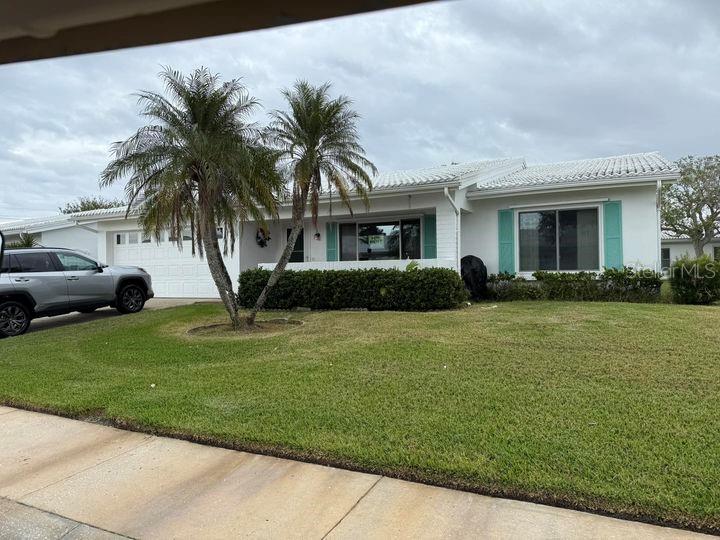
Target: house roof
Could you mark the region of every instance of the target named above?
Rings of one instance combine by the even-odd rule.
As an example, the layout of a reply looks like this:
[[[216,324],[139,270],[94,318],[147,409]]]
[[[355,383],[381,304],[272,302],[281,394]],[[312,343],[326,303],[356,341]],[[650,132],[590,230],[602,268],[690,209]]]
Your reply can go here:
[[[51,229],[62,228],[72,225],[72,221],[69,215],[59,214],[59,215],[25,219],[6,222],[0,225],[4,234],[13,234],[25,232],[34,232]]]
[[[537,187],[564,185],[600,184],[612,181],[625,181],[650,180],[655,178],[666,179],[676,178],[679,173],[677,167],[657,152],[649,152],[580,160],[524,166],[506,175],[484,182],[479,182],[473,191],[483,192],[494,191],[520,191]]]
[[[459,182],[467,177],[483,174],[504,166],[521,162],[521,158],[501,158],[476,161],[416,169],[395,171],[380,174],[373,179],[373,191],[383,191],[408,187]]]
[[[438,189],[446,186],[469,187],[468,195],[479,197],[494,193],[531,191],[536,188],[587,185],[609,183],[675,179],[680,175],[677,167],[657,152],[650,152],[581,160],[532,165],[528,166],[523,158],[509,158],[491,159],[416,169],[382,173],[373,179],[373,193],[410,191],[414,189],[433,188]],[[124,216],[128,208],[124,206],[107,209],[92,210],[71,214],[15,221],[1,225],[5,233],[40,231],[71,226],[76,222]]]
[[[81,218],[104,217],[125,214],[127,210],[127,206],[124,206],[105,209],[99,209],[77,212],[70,215],[74,218]]]
[[[665,232],[661,232],[661,240],[664,241],[691,242],[690,238],[686,235],[675,235]],[[710,243],[720,243],[720,237],[717,237],[710,240]]]

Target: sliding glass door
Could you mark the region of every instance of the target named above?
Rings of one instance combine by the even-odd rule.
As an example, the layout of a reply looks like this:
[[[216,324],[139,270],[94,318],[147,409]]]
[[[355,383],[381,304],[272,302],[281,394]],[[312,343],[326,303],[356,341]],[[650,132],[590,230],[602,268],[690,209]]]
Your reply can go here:
[[[420,259],[422,255],[421,223],[419,218],[392,220],[386,220],[374,222],[342,223],[339,228],[340,254],[340,260],[346,261],[361,260],[383,260]]]

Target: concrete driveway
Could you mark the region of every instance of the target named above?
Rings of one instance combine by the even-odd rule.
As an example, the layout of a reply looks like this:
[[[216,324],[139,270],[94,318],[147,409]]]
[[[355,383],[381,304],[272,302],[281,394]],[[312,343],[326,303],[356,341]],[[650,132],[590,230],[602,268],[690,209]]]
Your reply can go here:
[[[87,314],[77,313],[78,312],[53,317],[39,318],[32,321],[28,333],[36,332],[44,330],[98,320],[107,319],[120,316],[119,312],[113,308],[107,308],[97,309],[95,312]],[[154,298],[147,301],[144,309],[153,310],[192,304],[199,302],[212,302],[213,300],[204,299],[182,298]]]
[[[536,504],[494,498],[334,468],[206,446],[0,406],[0,538],[120,538],[187,538],[420,539],[461,538],[525,539],[592,538],[615,539],[701,539],[709,536]]]

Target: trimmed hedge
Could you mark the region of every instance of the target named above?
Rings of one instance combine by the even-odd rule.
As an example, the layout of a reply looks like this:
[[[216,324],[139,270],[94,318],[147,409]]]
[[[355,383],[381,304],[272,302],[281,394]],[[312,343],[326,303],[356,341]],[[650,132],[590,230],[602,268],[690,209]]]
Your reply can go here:
[[[671,267],[670,281],[673,293],[673,299],[676,303],[687,304],[710,304],[720,299],[720,263],[713,261],[707,254],[697,258],[690,258],[686,256],[675,261]]]
[[[501,301],[526,300],[602,301],[647,302],[659,302],[662,279],[660,274],[653,271],[644,269],[636,271],[628,267],[621,269],[607,269],[599,274],[592,272],[582,272],[572,273],[540,271],[533,273],[534,281],[506,273],[489,276],[489,287],[493,299]]]
[[[323,310],[351,309],[421,311],[456,308],[469,297],[461,278],[454,270],[442,268],[414,269],[406,271],[390,269],[348,270],[325,270],[285,271],[269,295],[266,305],[267,309],[290,309],[298,307]],[[268,270],[252,269],[240,273],[238,298],[241,306],[252,307],[272,273]]]

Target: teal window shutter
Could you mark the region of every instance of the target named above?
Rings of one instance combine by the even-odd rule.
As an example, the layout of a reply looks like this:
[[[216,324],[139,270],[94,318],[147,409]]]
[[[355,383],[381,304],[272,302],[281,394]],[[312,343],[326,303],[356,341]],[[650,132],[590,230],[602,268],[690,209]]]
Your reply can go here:
[[[603,204],[603,215],[604,247],[605,259],[604,264],[606,268],[612,268],[619,269],[623,267],[623,251],[622,228],[622,210],[621,201],[608,201]]]
[[[423,258],[428,259],[433,259],[437,258],[437,246],[436,223],[436,215],[424,215],[423,236]]]
[[[515,274],[515,255],[514,232],[514,211],[510,209],[498,211],[498,228],[499,250],[499,271]]]
[[[337,238],[337,223],[326,222],[326,261],[338,261]]]

